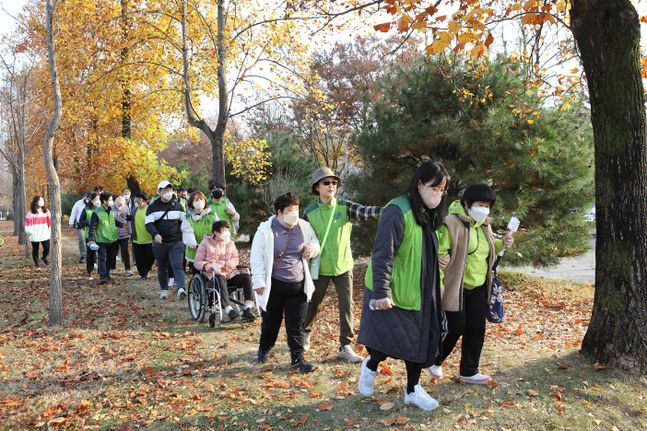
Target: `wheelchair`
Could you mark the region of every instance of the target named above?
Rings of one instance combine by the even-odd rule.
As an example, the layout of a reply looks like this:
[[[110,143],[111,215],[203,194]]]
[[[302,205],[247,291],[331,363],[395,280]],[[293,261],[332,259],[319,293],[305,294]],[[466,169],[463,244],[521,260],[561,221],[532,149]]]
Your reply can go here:
[[[220,291],[219,279],[215,277],[210,281],[203,272],[195,272],[189,283],[187,296],[189,312],[194,321],[204,322],[207,312],[209,312],[209,325],[212,329],[217,321],[221,324],[225,323]],[[238,309],[237,311],[241,312],[244,305],[244,298],[242,286],[228,286],[227,290],[229,295],[229,299],[232,306]],[[243,266],[238,266],[238,270],[243,274],[249,274],[249,267]],[[257,316],[261,314],[256,299],[256,294],[253,298]]]

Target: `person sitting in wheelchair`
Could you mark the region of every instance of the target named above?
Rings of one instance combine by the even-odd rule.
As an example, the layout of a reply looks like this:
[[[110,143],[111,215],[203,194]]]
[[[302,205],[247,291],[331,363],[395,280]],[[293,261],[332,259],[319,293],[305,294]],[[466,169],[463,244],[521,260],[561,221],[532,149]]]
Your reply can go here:
[[[240,272],[238,268],[239,262],[239,257],[237,249],[231,237],[227,221],[220,220],[213,222],[211,235],[205,235],[197,249],[194,266],[197,270],[202,271],[210,281],[216,276],[220,289],[220,294],[225,311],[232,322],[240,317],[237,309],[232,306],[229,295],[229,288],[233,286],[242,288],[244,297],[244,310],[242,316],[244,320],[253,321],[256,317],[252,310],[253,302],[251,276]]]

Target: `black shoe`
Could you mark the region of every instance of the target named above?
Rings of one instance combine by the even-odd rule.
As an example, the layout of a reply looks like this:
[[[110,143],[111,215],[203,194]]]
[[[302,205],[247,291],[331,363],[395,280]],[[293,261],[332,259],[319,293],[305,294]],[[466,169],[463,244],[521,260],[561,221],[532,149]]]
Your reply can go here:
[[[299,359],[293,360],[290,366],[290,368],[298,371],[302,373],[309,373],[313,371],[314,371],[315,367],[311,364],[306,361],[301,356]]]
[[[46,267],[50,265],[47,259],[45,258],[43,258],[41,259],[43,263]]]
[[[259,347],[258,353],[257,356],[257,362],[260,363],[266,363],[268,359],[268,356],[270,352],[270,350],[263,350]]]
[[[250,322],[255,320],[256,318],[256,316],[252,310],[252,308],[245,308],[242,315],[243,319]]]
[[[229,322],[233,322],[234,321],[240,317],[240,315],[237,310],[233,309],[228,312],[229,320]]]
[[[99,281],[99,283],[100,285],[107,284],[111,281],[110,280],[106,278],[101,278]]]

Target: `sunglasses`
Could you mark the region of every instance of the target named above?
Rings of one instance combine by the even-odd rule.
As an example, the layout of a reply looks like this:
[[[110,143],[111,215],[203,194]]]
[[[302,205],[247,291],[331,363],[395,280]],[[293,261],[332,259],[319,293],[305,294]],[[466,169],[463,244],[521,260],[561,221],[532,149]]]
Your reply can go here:
[[[327,186],[331,185],[331,184],[336,186],[339,183],[335,180],[327,180],[322,182],[323,185]]]

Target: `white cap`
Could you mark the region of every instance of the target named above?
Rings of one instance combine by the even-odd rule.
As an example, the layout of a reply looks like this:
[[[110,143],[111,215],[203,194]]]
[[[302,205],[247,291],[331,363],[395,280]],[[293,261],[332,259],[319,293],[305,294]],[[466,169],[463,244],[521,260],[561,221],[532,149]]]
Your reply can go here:
[[[166,188],[170,186],[173,187],[173,184],[171,183],[167,180],[163,180],[158,184],[157,189],[158,191],[162,189]]]

